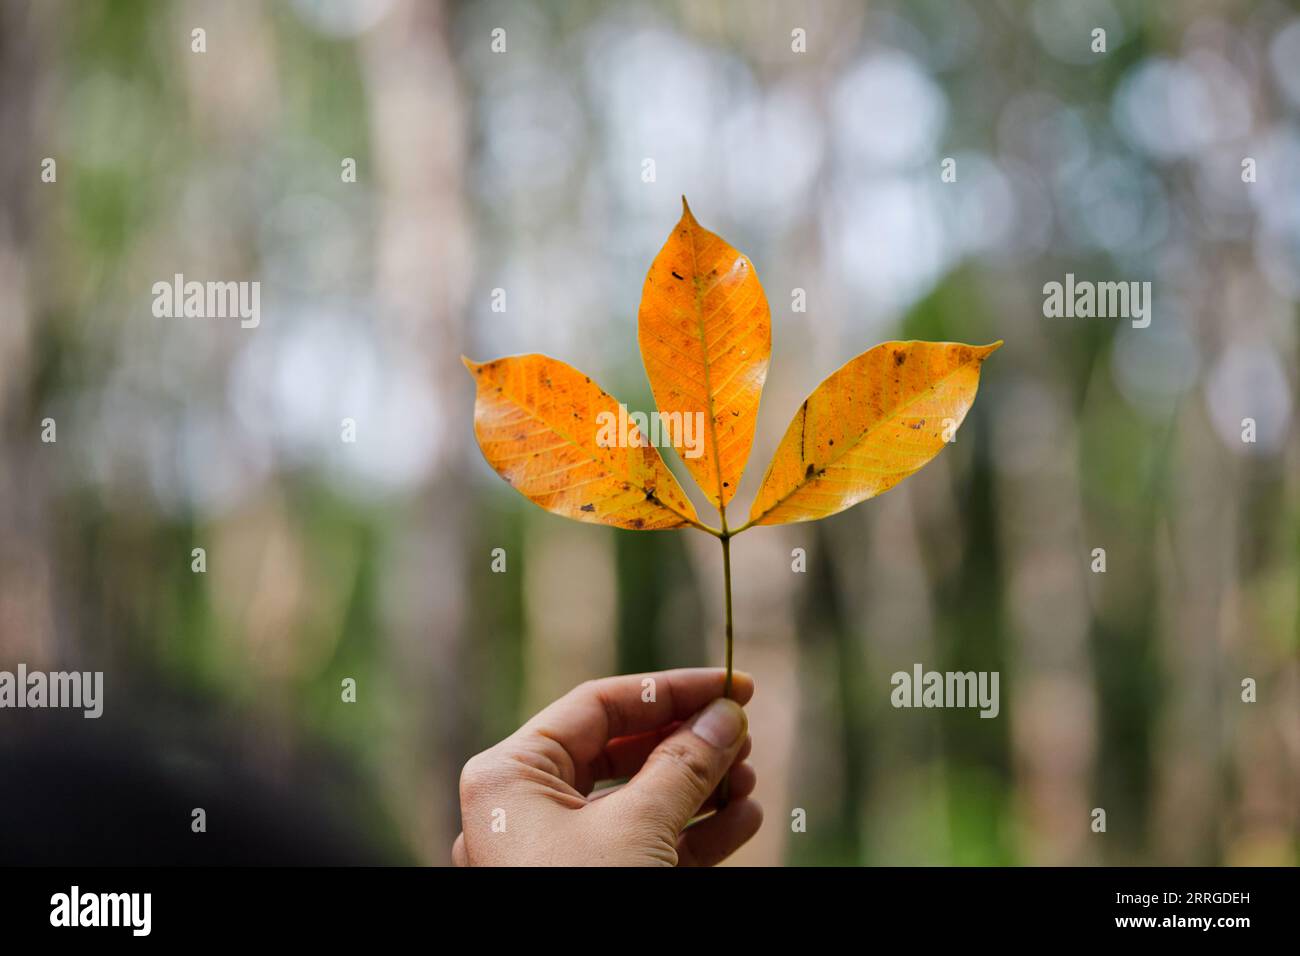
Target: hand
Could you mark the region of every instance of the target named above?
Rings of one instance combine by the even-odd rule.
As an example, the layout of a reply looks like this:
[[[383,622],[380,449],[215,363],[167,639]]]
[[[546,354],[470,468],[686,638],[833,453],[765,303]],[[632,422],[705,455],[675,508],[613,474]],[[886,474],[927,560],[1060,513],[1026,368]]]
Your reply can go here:
[[[762,822],[762,810],[750,797],[757,779],[751,766],[743,762],[751,747],[743,705],[753,696],[752,677],[735,671],[731,699],[722,699],[725,673],[720,669],[684,669],[651,674],[614,677],[585,682],[540,712],[507,739],[470,759],[461,773],[460,792],[463,831],[451,850],[455,865],[660,865],[715,865],[753,836]],[[726,808],[688,828],[687,824],[704,808],[716,808],[716,788],[730,770],[730,795]],[[624,787],[592,794],[597,781],[631,777]],[[645,679],[653,679],[654,700],[645,688]]]

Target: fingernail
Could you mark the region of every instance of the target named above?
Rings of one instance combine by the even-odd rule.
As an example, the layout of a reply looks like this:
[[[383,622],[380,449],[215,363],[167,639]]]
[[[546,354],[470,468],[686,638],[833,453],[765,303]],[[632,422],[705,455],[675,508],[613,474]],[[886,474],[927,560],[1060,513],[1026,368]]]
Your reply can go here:
[[[745,729],[745,716],[743,710],[735,701],[725,698],[718,698],[699,714],[692,726],[693,732],[716,748],[727,749],[737,741]]]

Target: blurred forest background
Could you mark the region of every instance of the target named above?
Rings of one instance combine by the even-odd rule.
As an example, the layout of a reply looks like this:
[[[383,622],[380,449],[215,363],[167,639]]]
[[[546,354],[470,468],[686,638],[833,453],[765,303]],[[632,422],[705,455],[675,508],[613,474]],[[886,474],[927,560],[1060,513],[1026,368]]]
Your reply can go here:
[[[635,410],[654,407],[636,346],[635,317],[644,275],[688,195],[697,218],[751,256],[772,306],[774,354],[739,507],[743,510],[799,401],[841,362],[890,337],[1007,343],[985,366],[980,397],[954,445],[896,490],[827,521],[749,532],[735,543],[737,664],[757,678],[751,717],[765,828],[735,859],[746,864],[1295,864],[1300,830],[1300,450],[1295,406],[1300,288],[1300,9],[1274,0],[805,2],[32,2],[0,0],[0,667],[105,670],[107,719],[130,723],[177,775],[200,773],[212,749],[322,805],[389,859],[445,864],[457,828],[460,765],[576,682],[610,673],[721,662],[722,593],[717,542],[693,532],[628,533],[568,522],[532,506],[491,474],[472,439],[472,385],[459,360],[543,350],[590,373]],[[928,669],[1001,671],[1001,714],[891,708],[889,676],[920,661]],[[1082,279],[1152,281],[1154,321],[1043,318],[1042,286],[1070,272]],[[262,282],[262,323],[153,317],[151,285],[173,277]],[[1107,833],[1090,832],[1092,807],[1107,810]],[[507,549],[507,573],[490,572],[492,548]],[[807,549],[807,574],[792,573],[791,549]],[[357,703],[339,700],[344,677],[358,680]],[[792,809],[807,810],[807,833],[791,833]],[[1258,681],[1258,703],[1241,702],[1245,677]],[[940,182],[943,158],[956,159],[957,182]],[[40,441],[45,417],[57,421],[57,443]],[[356,443],[341,441],[341,419],[356,420]]]

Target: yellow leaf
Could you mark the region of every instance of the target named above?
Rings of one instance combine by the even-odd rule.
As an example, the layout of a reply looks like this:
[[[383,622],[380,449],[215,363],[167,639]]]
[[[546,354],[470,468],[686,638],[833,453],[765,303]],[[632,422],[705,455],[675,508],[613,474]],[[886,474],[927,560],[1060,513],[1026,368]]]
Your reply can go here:
[[[885,342],[854,358],[821,383],[805,401],[788,428],[767,471],[750,514],[749,524],[772,525],[823,518],[888,490],[932,460],[961,423],[974,400],[982,361],[1002,344],[978,347],[956,343]]]
[[[703,424],[702,454],[696,457],[681,456],[684,464],[715,506],[724,507],[735,493],[752,445],[760,398],[771,354],[770,310],[750,259],[696,222],[684,199],[681,219],[651,265],[644,285],[639,313],[638,340],[659,413],[691,415]]]
[[[515,489],[547,510],[573,519],[631,529],[664,530],[698,523],[694,509],[655,448],[643,443],[635,424],[629,423],[625,442],[618,439],[619,404],[597,384],[573,367],[547,356],[536,354],[503,358],[480,364],[462,359],[477,383],[475,430],[480,448],[489,464]]]

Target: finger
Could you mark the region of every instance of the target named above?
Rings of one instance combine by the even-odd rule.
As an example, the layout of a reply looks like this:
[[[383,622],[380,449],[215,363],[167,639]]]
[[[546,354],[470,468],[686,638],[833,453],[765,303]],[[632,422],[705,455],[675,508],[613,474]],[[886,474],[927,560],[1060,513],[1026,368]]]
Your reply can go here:
[[[629,778],[637,772],[654,749],[680,726],[680,722],[672,722],[659,729],[632,736],[617,738],[608,742],[603,752],[590,762],[592,784],[601,781]]]
[[[454,866],[461,867],[467,867],[469,863],[465,847],[464,835],[462,831],[453,843],[452,852],[452,861]]]
[[[674,838],[705,802],[731,767],[745,741],[747,720],[743,709],[733,700],[717,699],[657,746],[640,770],[621,791],[608,799],[641,819],[650,819],[669,829]]]
[[[633,737],[618,738],[607,745],[604,756],[593,762],[593,784],[601,781],[628,778],[637,773],[658,744],[676,730],[679,724],[670,724],[662,729]],[[747,736],[734,762],[738,764],[747,758],[752,749],[752,737]]]
[[[761,807],[752,799],[736,800],[735,796],[725,809],[689,828],[679,838],[677,846],[679,867],[713,866],[725,859],[751,838],[760,828],[763,817]]]
[[[545,737],[560,744],[572,759],[579,780],[604,751],[607,743],[614,738],[637,735],[657,729],[674,721],[684,721],[711,701],[722,696],[726,674],[721,668],[696,668],[605,678],[584,683],[544,709],[525,724],[516,735]],[[732,699],[744,705],[752,696],[754,687],[751,675],[738,671],[733,673]]]
[[[740,762],[740,757],[733,766],[728,775],[730,782],[729,800],[739,800],[750,795],[754,791],[757,781],[757,775],[752,765]],[[720,788],[717,788],[706,801],[703,807],[705,811],[716,808],[718,795]]]
[[[751,794],[756,787],[757,775],[752,765],[740,763],[738,757],[729,775],[731,783],[730,799],[739,800]],[[625,783],[595,790],[589,795],[591,800],[602,799],[622,789]],[[716,809],[720,786],[710,796],[700,810],[700,815]]]

